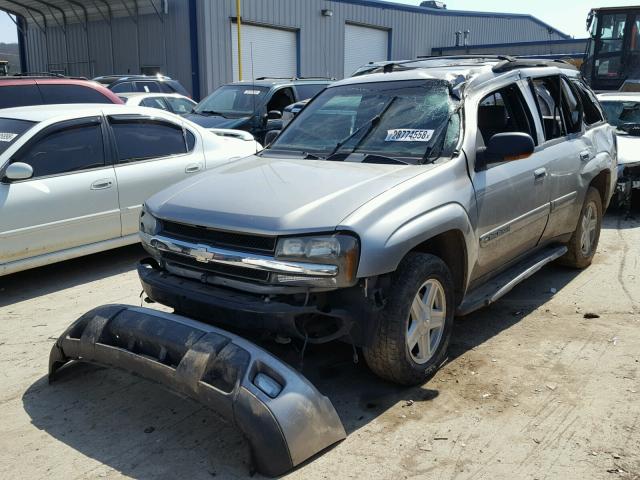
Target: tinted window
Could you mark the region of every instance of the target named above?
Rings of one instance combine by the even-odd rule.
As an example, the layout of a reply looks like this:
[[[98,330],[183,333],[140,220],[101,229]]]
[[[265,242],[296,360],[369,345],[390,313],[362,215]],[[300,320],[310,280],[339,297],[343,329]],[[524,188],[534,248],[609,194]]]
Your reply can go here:
[[[183,154],[187,152],[185,137],[181,127],[166,122],[149,119],[142,119],[120,118],[116,116],[109,119],[113,129],[117,146],[119,163],[124,163],[179,154]]]
[[[89,125],[85,124],[54,131],[19,153],[15,160],[31,165],[34,171],[34,178],[100,167],[104,165],[104,157],[102,135],[100,125]]]
[[[303,85],[296,85],[295,88],[297,92],[298,96],[298,100],[303,100],[311,98],[324,89],[327,86],[324,84],[305,84]]]
[[[190,152],[194,149],[196,141],[195,135],[191,132],[188,130],[186,130],[187,149]]]
[[[507,132],[520,132],[529,134],[535,140],[536,134],[533,120],[523,98],[521,91],[517,85],[510,85],[485,97],[480,103],[478,110],[478,127],[485,145],[487,145],[490,138],[495,134]]]
[[[587,125],[591,125],[599,122],[603,120],[603,118],[599,103],[593,92],[580,81],[574,79],[573,83],[579,94],[584,110],[584,120]]]
[[[577,95],[566,80],[562,78],[563,106],[563,112],[568,133],[573,133],[580,132],[582,128],[582,107]]]
[[[0,154],[7,150],[21,135],[37,123],[28,121],[3,118],[0,118]]]
[[[565,133],[564,126],[561,115],[560,100],[560,77],[547,77],[543,78],[534,79],[531,84],[533,93],[536,99],[543,126],[545,138],[547,140],[562,137]]]
[[[116,85],[110,88],[114,93],[120,93],[131,92],[135,91],[133,84],[130,82],[124,82]]]
[[[164,110],[168,110],[168,108],[164,101],[163,102],[162,98],[157,97],[155,98],[147,98],[142,100],[140,104],[142,106],[153,108],[161,109]]]
[[[138,81],[140,82],[135,82],[136,90],[139,92],[143,92],[147,93],[154,92],[160,92],[161,90],[157,83],[156,82],[146,81]]]
[[[41,85],[39,87],[46,104],[59,104],[82,103],[114,103],[101,93],[92,88],[78,85]]]
[[[293,94],[292,88],[284,88],[274,93],[272,97],[267,106],[267,111],[275,110],[281,112],[289,105],[293,104],[295,101]]]
[[[174,113],[181,114],[186,114],[191,112],[196,104],[190,100],[186,99],[171,97],[166,97],[165,99],[171,107]]]
[[[22,85],[18,86],[0,86],[0,108],[7,108],[42,104],[42,99],[39,91],[36,85]]]

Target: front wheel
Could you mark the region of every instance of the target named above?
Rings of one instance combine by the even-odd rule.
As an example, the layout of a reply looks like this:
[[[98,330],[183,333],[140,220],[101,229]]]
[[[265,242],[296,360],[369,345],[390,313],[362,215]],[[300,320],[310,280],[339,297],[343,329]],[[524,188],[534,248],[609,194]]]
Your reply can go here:
[[[390,290],[387,295],[387,302],[377,329],[369,346],[364,348],[364,356],[371,370],[380,377],[402,385],[415,385],[423,383],[433,376],[446,359],[447,350],[453,327],[454,311],[454,293],[452,277],[447,265],[439,258],[431,254],[411,253],[403,260],[392,278]]]
[[[603,212],[602,202],[599,191],[592,187],[589,187],[580,215],[577,227],[567,245],[568,251],[560,260],[561,264],[576,268],[584,268],[590,265],[596,252],[599,240],[601,228]]]

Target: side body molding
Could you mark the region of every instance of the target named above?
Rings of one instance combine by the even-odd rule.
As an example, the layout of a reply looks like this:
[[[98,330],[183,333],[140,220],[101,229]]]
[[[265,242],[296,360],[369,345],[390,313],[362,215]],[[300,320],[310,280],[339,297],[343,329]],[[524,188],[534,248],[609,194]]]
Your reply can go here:
[[[72,360],[101,364],[126,370],[191,397],[207,406],[238,427],[248,440],[257,471],[268,476],[282,475],[314,455],[346,437],[344,428],[331,402],[298,372],[251,342],[218,328],[183,317],[150,309],[123,305],[105,305],[90,311],[73,323],[61,336],[51,350],[49,362],[49,382],[55,381],[55,372]]]

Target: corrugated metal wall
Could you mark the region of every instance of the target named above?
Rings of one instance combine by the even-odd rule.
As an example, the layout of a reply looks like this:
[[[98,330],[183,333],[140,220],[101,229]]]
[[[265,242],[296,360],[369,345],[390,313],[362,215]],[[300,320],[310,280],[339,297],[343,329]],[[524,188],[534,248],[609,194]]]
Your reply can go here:
[[[242,0],[244,22],[260,25],[285,27],[299,31],[299,68],[302,76],[326,76],[340,78],[352,72],[344,72],[345,24],[350,23],[379,27],[390,31],[390,55],[393,60],[431,54],[433,48],[453,46],[455,42],[454,32],[469,30],[471,45],[560,39],[565,37],[561,33],[530,17],[477,14],[449,11],[443,12],[414,9],[389,4],[352,0]],[[61,70],[73,75],[94,76],[111,73],[140,73],[141,66],[160,66],[163,72],[177,79],[191,91],[192,74],[189,34],[189,0],[168,0],[168,14],[161,13],[161,21],[147,2],[138,1],[138,22],[130,17],[122,3],[114,2],[112,22],[104,21],[92,2],[87,3],[90,21],[86,29],[70,15],[66,33],[50,19],[45,35],[33,22],[29,22],[26,45],[28,69],[32,71]],[[200,68],[200,85],[203,96],[218,86],[233,80],[231,17],[236,17],[235,0],[197,0],[197,12]],[[333,16],[329,17],[320,14],[323,9],[333,10]],[[383,60],[373,57],[362,61]],[[130,12],[134,3],[127,1]]]
[[[418,55],[429,55],[434,47],[455,46],[455,31],[470,30],[470,44],[505,43],[538,40],[550,40],[563,38],[559,33],[527,17],[511,17],[461,14],[425,14],[417,12],[324,0],[242,0],[242,18],[244,22],[274,26],[282,26],[300,30],[300,69],[302,76],[320,75],[340,78],[352,72],[344,72],[344,27],[347,22],[391,29],[391,57],[395,59],[412,58]],[[201,86],[203,94],[232,79],[231,38],[231,18],[236,16],[235,0],[198,0],[201,77]],[[334,16],[326,17],[321,15],[321,9],[331,9]]]
[[[90,20],[85,31],[84,24],[70,22],[66,27],[66,34],[55,22],[49,21],[46,33],[31,21],[28,25],[26,39],[28,71],[45,71],[58,70],[70,75],[91,77],[107,74],[139,74],[142,66],[159,66],[162,72],[180,81],[187,89],[191,90],[191,67],[190,54],[188,4],[187,0],[168,0],[167,14],[162,13],[160,18],[150,6],[140,6],[137,20],[126,15],[124,8],[114,9],[112,21],[99,20],[95,13],[90,15]]]

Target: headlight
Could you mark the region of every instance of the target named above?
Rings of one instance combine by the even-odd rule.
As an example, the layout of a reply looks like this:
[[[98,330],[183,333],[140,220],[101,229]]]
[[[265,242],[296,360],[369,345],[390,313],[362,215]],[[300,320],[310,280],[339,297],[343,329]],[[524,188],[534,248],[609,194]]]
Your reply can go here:
[[[140,232],[150,235],[156,235],[160,230],[160,224],[158,220],[152,215],[147,210],[144,204],[140,214]]]
[[[321,277],[298,275],[275,274],[271,275],[271,281],[275,283],[302,286],[309,286],[334,288],[350,286],[355,283],[359,254],[359,242],[354,236],[346,234],[337,234],[333,235],[311,236],[281,238],[278,242],[276,249],[276,259],[307,263],[334,265],[338,267],[338,275],[331,277]]]

